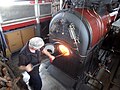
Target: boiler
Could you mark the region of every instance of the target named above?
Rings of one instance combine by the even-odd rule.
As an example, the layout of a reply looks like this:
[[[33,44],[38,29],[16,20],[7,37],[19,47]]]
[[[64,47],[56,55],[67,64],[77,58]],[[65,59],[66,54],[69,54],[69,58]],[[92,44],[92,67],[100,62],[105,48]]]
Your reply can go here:
[[[88,6],[80,7],[69,7],[68,5],[68,8],[63,9],[58,12],[55,14],[54,14],[49,26],[49,39],[50,43],[53,43],[55,48],[55,52],[54,55],[56,55],[56,59],[52,62],[52,66],[53,65],[72,78],[76,80],[82,81],[86,82],[86,81],[90,84],[94,81],[98,83],[100,84],[95,84],[101,87],[97,87],[100,88],[102,87],[101,83],[101,78],[105,73],[109,78],[109,70],[106,69],[107,66],[108,68],[107,64],[112,56],[111,51],[103,49],[102,46],[105,39],[107,37],[112,33],[111,35],[112,35],[114,31],[111,28],[112,25],[111,25],[115,20],[118,13],[118,11],[117,10],[109,12],[106,8],[102,9],[104,7],[99,7],[99,8],[101,11],[96,10],[98,9],[87,7]],[[84,79],[87,77],[92,78],[92,79]],[[65,0],[68,1],[73,1],[71,0]],[[93,78],[94,78],[96,79],[94,80]],[[102,75],[101,73],[102,70]]]

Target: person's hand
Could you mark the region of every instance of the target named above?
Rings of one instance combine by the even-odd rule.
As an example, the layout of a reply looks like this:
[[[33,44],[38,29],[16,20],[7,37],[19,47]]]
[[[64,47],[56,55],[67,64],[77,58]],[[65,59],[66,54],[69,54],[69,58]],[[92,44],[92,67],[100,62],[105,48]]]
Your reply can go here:
[[[55,58],[56,57],[52,55],[49,57],[50,59],[51,64]]]
[[[34,66],[32,64],[28,64],[26,67],[26,71],[29,72],[33,70],[32,66]]]

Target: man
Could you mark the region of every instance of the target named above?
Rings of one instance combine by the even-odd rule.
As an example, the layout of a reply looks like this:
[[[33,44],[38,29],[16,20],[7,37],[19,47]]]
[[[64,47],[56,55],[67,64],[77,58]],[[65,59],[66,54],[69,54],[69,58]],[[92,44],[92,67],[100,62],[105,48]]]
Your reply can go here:
[[[33,37],[35,38],[30,39],[28,43],[23,47],[19,54],[19,62],[18,66],[19,64],[19,69],[23,71],[27,71],[30,76],[29,83],[29,84],[33,89],[34,90],[41,90],[42,84],[41,78],[39,74],[39,65],[33,68],[33,66],[40,63],[41,61],[41,53],[45,54],[46,55],[52,60],[53,60],[56,58],[52,55],[45,49],[44,49],[43,45],[44,47],[44,40],[43,42],[42,38],[38,37]]]

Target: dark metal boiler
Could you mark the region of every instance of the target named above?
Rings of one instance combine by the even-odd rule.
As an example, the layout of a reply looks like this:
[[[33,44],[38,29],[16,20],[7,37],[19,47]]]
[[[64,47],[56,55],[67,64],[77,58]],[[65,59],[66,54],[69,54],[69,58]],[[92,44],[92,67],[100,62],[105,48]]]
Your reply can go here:
[[[100,60],[98,60],[99,56],[98,54],[99,54],[102,52],[107,55],[108,52],[100,50],[102,43],[105,38],[110,30],[111,23],[114,21],[117,14],[117,12],[113,12],[109,13],[107,10],[104,12],[103,13],[105,14],[100,14],[93,9],[85,8],[74,8],[70,9],[64,9],[55,14],[52,19],[50,23],[49,29],[50,41],[50,42],[54,43],[55,47],[56,50],[55,55],[59,55],[61,57],[56,58],[52,64],[61,70],[74,79],[83,78],[81,75],[85,72],[93,74],[96,71],[94,70],[98,70]]]
[[[110,81],[111,73],[114,74],[113,69],[113,64],[118,61],[114,59],[116,54],[119,50],[119,49],[115,51],[115,47],[116,48],[120,46],[118,42],[115,40],[119,39],[120,31],[118,28],[113,26],[113,23],[116,23],[117,19],[119,19],[119,12],[120,8],[119,1],[115,0],[109,1],[111,0],[62,0],[60,1],[64,1],[60,11],[55,14],[52,19],[49,26],[49,41],[54,44],[55,49],[55,53],[56,59],[53,61],[51,66],[53,65],[54,67],[58,69],[49,68],[49,72],[51,70],[51,74],[67,87],[71,87],[75,90],[110,90],[105,88],[109,88],[107,84],[110,84],[106,81]],[[56,75],[57,70],[59,73],[59,71],[68,76],[69,77],[64,77],[62,81],[62,78],[64,76],[57,73]],[[71,78],[70,82],[67,78]],[[116,68],[119,65],[115,64]]]
[[[93,10],[88,9],[84,9],[76,8],[76,9],[69,11],[70,10],[65,10],[61,11],[54,16],[50,24],[50,36],[54,41],[66,44],[68,44],[68,46],[76,50],[78,53],[80,57],[86,57],[88,50],[89,50],[99,43],[101,39],[105,36],[108,31],[109,31],[108,28],[110,24],[113,20],[114,18],[107,13],[107,11],[105,15],[101,16]]]
[[[114,18],[117,13],[113,13],[111,14],[106,11],[104,15],[102,16],[99,15],[96,11],[85,8],[74,8],[76,9],[68,10],[70,9],[64,10],[63,10],[54,15],[50,23],[49,29],[50,37],[50,41],[55,43],[56,48],[57,50],[59,45],[64,45],[64,46],[69,48],[70,54],[69,56],[64,56],[63,54],[63,59],[62,59],[62,57],[56,59],[61,59],[61,60],[55,60],[55,65],[69,73],[69,72],[71,73],[72,69],[70,72],[69,69],[70,69],[72,64],[73,68],[74,66],[73,62],[77,61],[75,59],[77,59],[77,60],[82,62],[82,60],[84,60],[95,47],[98,46],[105,36],[109,30],[109,28],[108,28],[113,20],[114,20]],[[66,59],[68,59],[70,60],[68,62]],[[78,64],[75,64],[75,68],[77,65]],[[76,69],[72,71],[75,72]],[[64,60],[63,60],[65,58],[67,58]],[[71,65],[70,62],[71,59],[71,63]]]

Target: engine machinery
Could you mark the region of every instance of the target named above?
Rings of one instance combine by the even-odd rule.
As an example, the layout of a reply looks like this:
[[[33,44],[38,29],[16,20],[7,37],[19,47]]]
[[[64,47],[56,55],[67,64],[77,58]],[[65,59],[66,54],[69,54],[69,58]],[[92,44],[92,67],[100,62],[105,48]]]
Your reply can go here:
[[[100,5],[99,0],[95,2],[90,0],[85,3],[80,3],[76,5],[76,2],[71,2],[74,0],[65,0],[63,4],[63,9],[56,13],[53,17],[50,23],[49,30],[49,36],[50,40],[54,45],[56,50],[55,55],[59,55],[58,56],[54,62],[52,62],[52,64],[68,75],[76,80],[82,81],[84,77],[89,77],[89,79],[84,79],[84,82],[88,82],[89,86],[96,87],[96,85],[98,89],[101,89],[104,85],[104,81],[101,84],[101,80],[103,80],[103,78],[101,79],[104,75],[109,77],[110,73],[110,70],[106,69],[108,64],[109,63],[112,56],[111,54],[112,52],[111,48],[108,50],[103,49],[103,43],[106,37],[108,37],[110,32],[114,32],[111,28],[112,24],[116,19],[117,14],[118,16],[118,9],[116,10],[113,9],[109,11],[107,10],[107,6],[110,5],[112,6],[112,2],[108,4],[109,3],[104,3],[101,1],[103,5],[103,7],[99,7]],[[116,6],[116,2],[115,5],[112,7],[118,8],[118,1]],[[89,2],[93,4],[90,6],[88,5]]]

